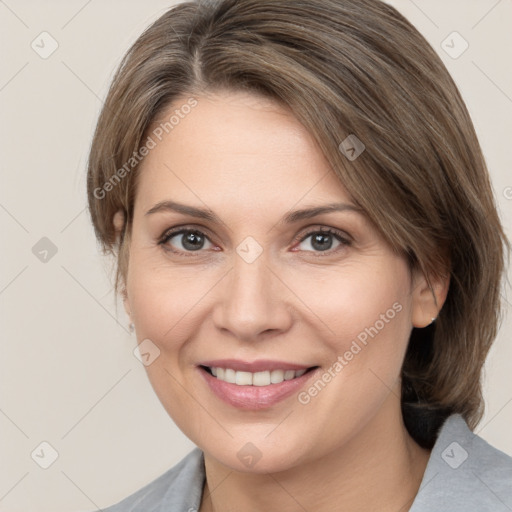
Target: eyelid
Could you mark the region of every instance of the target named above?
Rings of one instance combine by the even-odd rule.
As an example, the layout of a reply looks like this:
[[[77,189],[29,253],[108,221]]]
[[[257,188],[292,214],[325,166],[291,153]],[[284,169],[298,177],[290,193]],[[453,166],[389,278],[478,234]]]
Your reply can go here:
[[[185,232],[197,232],[207,238],[210,243],[217,245],[212,240],[208,229],[203,226],[191,225],[181,225],[166,229],[158,239],[158,245],[162,245],[165,249],[178,254],[195,255],[195,252],[199,254],[205,251],[200,250],[198,251],[184,251],[165,248],[166,243],[172,238]],[[339,229],[323,225],[314,225],[304,228],[306,232],[304,230],[291,241],[293,245],[302,242],[312,235],[319,233],[324,233],[329,234],[337,238],[343,246],[350,246],[353,242],[352,237],[347,233]],[[320,251],[305,251],[319,256],[326,255],[324,256],[335,254],[339,249],[334,250]]]
[[[185,231],[196,232],[200,233],[206,237],[211,241],[212,237],[208,228],[198,225],[192,225],[187,224],[183,225],[180,225],[165,229],[163,233],[158,237],[158,243],[161,244],[165,243],[169,238]]]
[[[324,225],[318,225],[316,226],[308,227],[306,232],[298,235],[293,242],[303,241],[307,238],[313,234],[318,233],[325,233],[334,235],[338,237],[344,241],[348,243],[352,243],[353,241],[352,237],[344,231],[333,227],[329,227]]]
[[[188,232],[195,232],[201,235],[208,240],[208,242],[215,246],[216,244],[210,239],[210,235],[204,232],[209,230],[201,226],[200,228],[188,225],[184,225],[180,226],[176,226],[165,230],[161,236],[157,240],[157,245],[162,247],[165,252],[174,254],[180,257],[192,257],[199,258],[205,255],[205,250],[191,251],[185,251],[173,248],[169,245],[167,243],[170,239],[176,237],[174,236],[182,235]]]

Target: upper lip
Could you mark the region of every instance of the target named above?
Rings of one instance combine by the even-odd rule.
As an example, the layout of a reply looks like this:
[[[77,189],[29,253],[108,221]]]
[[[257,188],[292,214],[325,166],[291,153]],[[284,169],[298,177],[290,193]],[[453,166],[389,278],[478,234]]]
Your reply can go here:
[[[283,370],[303,370],[311,368],[313,366],[274,360],[259,360],[250,362],[236,359],[221,359],[217,360],[213,360],[201,362],[198,366],[204,366],[212,368],[227,368],[232,369],[235,371],[244,371],[253,373],[262,371]]]

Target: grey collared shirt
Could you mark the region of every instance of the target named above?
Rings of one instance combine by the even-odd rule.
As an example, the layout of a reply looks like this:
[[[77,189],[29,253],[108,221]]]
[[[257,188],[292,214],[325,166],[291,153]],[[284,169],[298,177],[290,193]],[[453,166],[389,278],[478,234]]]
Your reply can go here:
[[[409,512],[512,512],[512,458],[493,447],[469,429],[464,419],[459,415],[452,415],[445,422],[441,428],[431,454],[418,492]],[[205,476],[203,452],[198,448],[194,448],[182,461],[159,477],[119,503],[104,510],[104,512],[198,512],[200,505]]]

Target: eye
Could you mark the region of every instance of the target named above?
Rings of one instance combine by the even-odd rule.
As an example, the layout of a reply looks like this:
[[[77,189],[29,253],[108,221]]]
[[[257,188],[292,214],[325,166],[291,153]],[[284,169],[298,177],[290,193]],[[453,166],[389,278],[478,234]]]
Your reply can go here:
[[[210,240],[206,234],[199,230],[189,227],[180,227],[167,230],[161,237],[158,244],[163,246],[165,250],[184,256],[194,256],[194,253],[200,253],[202,249],[211,249],[216,247]],[[338,230],[331,228],[316,228],[299,237],[295,242],[299,242],[299,251],[318,253],[314,256],[325,256],[321,253],[333,254],[352,244],[347,235]]]
[[[331,228],[317,229],[310,231],[299,239],[300,243],[304,245],[300,250],[308,252],[320,252],[318,253],[327,252],[330,254],[335,253],[347,246],[351,246],[351,242],[343,232]],[[331,250],[335,243],[335,250]],[[318,256],[323,256],[322,254],[318,254]],[[308,243],[308,239],[311,239]]]
[[[201,251],[201,249],[207,249],[213,247],[213,245],[206,235],[202,232],[196,229],[186,228],[177,228],[166,231],[158,243],[170,251],[183,254]],[[205,247],[205,244],[210,244],[210,246]],[[172,242],[174,238],[176,240]]]

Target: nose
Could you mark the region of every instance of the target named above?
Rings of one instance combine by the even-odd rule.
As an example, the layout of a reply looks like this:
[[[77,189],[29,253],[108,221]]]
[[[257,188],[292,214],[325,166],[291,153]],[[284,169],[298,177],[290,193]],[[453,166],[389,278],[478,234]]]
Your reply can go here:
[[[213,320],[216,327],[240,341],[251,342],[281,334],[289,329],[292,323],[292,309],[288,301],[292,294],[278,276],[276,270],[270,267],[264,253],[250,264],[236,253],[233,258],[233,268],[220,284],[221,288],[219,300],[213,313]]]

